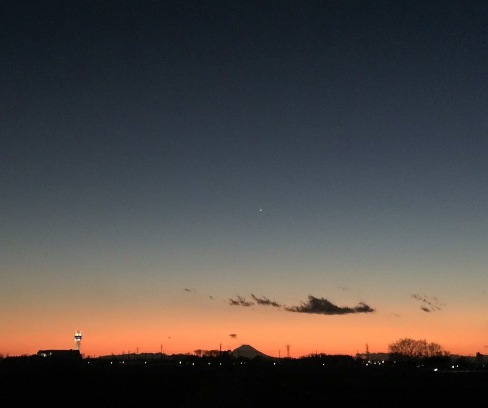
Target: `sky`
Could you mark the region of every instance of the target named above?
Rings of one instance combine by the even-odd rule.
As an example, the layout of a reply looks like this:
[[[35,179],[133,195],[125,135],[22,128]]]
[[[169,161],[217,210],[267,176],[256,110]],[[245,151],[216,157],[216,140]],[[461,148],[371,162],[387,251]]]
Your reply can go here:
[[[25,2],[11,0],[0,3],[0,351],[2,355],[34,354],[41,349],[74,349],[74,332],[82,331],[81,353],[88,356],[138,352],[191,353],[195,350],[232,349],[246,343],[269,355],[298,357],[314,353],[354,355],[358,352],[388,352],[388,345],[404,337],[435,342],[453,354],[488,354],[488,79],[488,4],[475,1],[423,1],[337,0],[311,1],[59,1]]]

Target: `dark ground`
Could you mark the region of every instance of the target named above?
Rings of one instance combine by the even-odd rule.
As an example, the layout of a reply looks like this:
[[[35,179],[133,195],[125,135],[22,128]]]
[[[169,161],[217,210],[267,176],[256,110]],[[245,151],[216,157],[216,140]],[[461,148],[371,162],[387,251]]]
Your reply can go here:
[[[488,407],[488,371],[439,371],[415,369],[349,367],[330,369],[319,366],[261,364],[207,365],[100,365],[34,365],[0,366],[0,407],[28,406],[43,407],[196,407],[204,406],[219,407],[336,407],[340,406],[373,407]]]

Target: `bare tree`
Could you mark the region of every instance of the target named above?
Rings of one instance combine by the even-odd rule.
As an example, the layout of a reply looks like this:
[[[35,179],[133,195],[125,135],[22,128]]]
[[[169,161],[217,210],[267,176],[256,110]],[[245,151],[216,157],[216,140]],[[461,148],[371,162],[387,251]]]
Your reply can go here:
[[[390,354],[410,359],[438,357],[444,357],[450,354],[437,343],[429,343],[425,340],[418,340],[407,338],[403,338],[389,345],[389,350]]]
[[[426,356],[429,357],[438,357],[445,356],[449,355],[449,352],[448,352],[442,348],[439,344],[435,343],[429,343],[428,345],[427,343]]]

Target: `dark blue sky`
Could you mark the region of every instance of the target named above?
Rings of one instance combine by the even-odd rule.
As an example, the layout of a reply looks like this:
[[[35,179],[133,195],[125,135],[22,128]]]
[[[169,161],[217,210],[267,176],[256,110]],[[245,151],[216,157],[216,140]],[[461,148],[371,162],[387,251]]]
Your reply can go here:
[[[446,264],[463,259],[464,270],[451,273],[469,275],[476,291],[482,283],[487,257],[488,153],[487,4],[468,1],[204,1],[7,2],[0,5],[1,95],[0,203],[2,275],[13,293],[34,290],[15,281],[32,276],[61,279],[63,288],[76,286],[69,276],[87,275],[92,279],[163,277],[188,286],[207,277],[223,280],[221,296],[230,296],[256,278],[265,289],[278,276],[283,294],[295,301],[294,289],[299,281],[296,298],[305,298],[317,283],[316,272],[322,270],[324,286],[350,285],[369,303],[380,303],[370,282],[379,282],[408,303],[411,291],[434,290]],[[398,295],[397,281],[414,283],[417,276],[419,284]],[[127,271],[118,263],[120,256],[131,257]]]

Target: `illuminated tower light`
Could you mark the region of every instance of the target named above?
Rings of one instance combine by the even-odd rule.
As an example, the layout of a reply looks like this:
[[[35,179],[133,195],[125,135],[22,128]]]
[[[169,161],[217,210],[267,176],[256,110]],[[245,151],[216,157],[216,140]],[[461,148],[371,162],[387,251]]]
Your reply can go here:
[[[75,332],[74,337],[75,350],[81,351],[80,350],[82,336],[80,331],[79,330]]]

